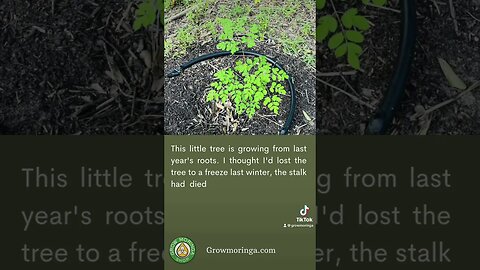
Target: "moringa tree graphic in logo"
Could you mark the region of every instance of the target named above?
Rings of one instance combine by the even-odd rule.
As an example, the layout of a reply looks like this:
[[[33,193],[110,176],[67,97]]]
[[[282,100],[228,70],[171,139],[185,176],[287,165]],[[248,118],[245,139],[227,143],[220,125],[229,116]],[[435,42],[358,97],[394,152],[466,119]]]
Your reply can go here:
[[[194,258],[196,251],[195,245],[192,240],[186,237],[179,237],[175,239],[174,239],[170,245],[170,255],[175,262],[182,264],[188,263],[189,262]]]

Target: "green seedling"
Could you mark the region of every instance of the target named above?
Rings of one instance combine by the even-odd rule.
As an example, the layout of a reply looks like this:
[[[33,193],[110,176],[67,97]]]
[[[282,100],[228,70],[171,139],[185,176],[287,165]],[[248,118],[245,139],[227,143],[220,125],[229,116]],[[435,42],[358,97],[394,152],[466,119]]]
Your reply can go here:
[[[220,102],[225,105],[230,102],[238,115],[245,114],[251,119],[257,111],[264,107],[275,114],[279,114],[279,107],[282,101],[282,96],[287,94],[282,82],[288,79],[288,75],[284,71],[272,66],[271,64],[267,62],[266,57],[261,57],[249,58],[237,61],[235,67],[218,71],[214,75],[215,81],[210,84],[212,88],[208,93],[206,98],[207,102],[213,101]]]
[[[231,103],[238,115],[246,114],[248,118],[252,118],[258,110],[263,107],[275,114],[279,114],[279,107],[282,101],[282,96],[286,94],[286,90],[282,83],[288,79],[288,75],[284,71],[277,68],[268,63],[266,57],[262,57],[248,58],[237,61],[234,67],[218,71],[214,75],[215,81],[210,84],[212,88],[208,93],[206,99],[207,102],[215,101],[224,104]],[[261,38],[259,25],[255,24],[247,27],[247,20],[245,16],[234,21],[229,19],[219,19],[222,31],[219,37],[220,42],[216,45],[218,49],[228,51],[233,54],[240,50],[240,45],[249,48],[255,47],[257,39]]]
[[[356,69],[360,69],[361,66],[360,57],[363,51],[362,45],[365,39],[364,33],[370,28],[370,24],[366,17],[360,14],[358,8],[348,8],[341,16],[337,10],[334,14],[328,14],[321,17],[320,18],[317,23],[317,41],[322,42],[327,41],[328,48],[332,50],[337,58],[347,57],[347,61],[349,65]],[[387,4],[387,0],[360,0],[364,4],[372,4],[378,6],[384,6]],[[317,0],[317,9],[322,10],[327,6],[327,0]],[[333,5],[333,1],[329,2]]]
[[[256,44],[256,40],[262,37],[259,36],[260,31],[259,26],[256,24],[251,25],[248,29],[246,28],[247,18],[246,17],[242,17],[234,21],[230,19],[217,19],[222,29],[222,33],[220,34],[219,39],[221,42],[217,44],[217,48],[221,50],[229,51],[233,54],[239,50],[239,46],[243,44],[248,48],[253,48]]]

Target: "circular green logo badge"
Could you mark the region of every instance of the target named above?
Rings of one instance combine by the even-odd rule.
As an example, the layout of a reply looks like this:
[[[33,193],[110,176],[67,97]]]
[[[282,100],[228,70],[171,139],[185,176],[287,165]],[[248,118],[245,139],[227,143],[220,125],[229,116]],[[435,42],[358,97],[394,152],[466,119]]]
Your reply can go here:
[[[175,262],[182,264],[188,263],[189,262],[194,258],[196,251],[195,245],[192,240],[186,237],[179,237],[175,239],[174,239],[170,245],[170,250],[169,248],[170,255]]]

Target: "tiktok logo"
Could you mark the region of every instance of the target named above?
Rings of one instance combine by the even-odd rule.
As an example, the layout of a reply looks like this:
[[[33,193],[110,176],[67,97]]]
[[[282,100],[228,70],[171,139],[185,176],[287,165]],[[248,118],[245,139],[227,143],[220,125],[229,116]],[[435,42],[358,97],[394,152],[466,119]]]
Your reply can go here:
[[[300,214],[302,217],[306,217],[304,216],[308,215],[310,208],[306,205],[303,206],[305,207],[300,210]]]

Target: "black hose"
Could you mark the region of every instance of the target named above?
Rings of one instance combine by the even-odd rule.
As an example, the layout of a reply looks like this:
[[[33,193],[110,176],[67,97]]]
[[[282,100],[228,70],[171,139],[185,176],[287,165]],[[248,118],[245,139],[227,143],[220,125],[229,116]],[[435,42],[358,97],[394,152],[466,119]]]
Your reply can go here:
[[[288,83],[291,95],[290,107],[290,111],[288,115],[284,125],[280,131],[280,135],[286,135],[292,124],[295,112],[296,102],[295,88],[293,82],[292,78],[282,66],[277,62],[271,58],[265,55],[256,52],[250,51],[238,51],[233,54],[235,55],[247,55],[259,57],[263,56],[271,64],[287,73],[288,77]],[[167,74],[167,77],[170,78],[178,76],[186,69],[200,62],[215,58],[223,57],[227,56],[232,55],[232,53],[227,51],[222,51],[220,52],[216,52],[203,55],[189,61],[183,64],[178,68],[171,71]]]
[[[393,120],[396,108],[404,94],[405,88],[413,58],[416,36],[416,13],[415,0],[401,0],[402,10],[402,30],[401,40],[396,69],[390,83],[389,89],[386,94],[383,101],[374,117],[370,121],[366,131],[367,134],[374,135],[379,135],[384,134],[389,128]]]

